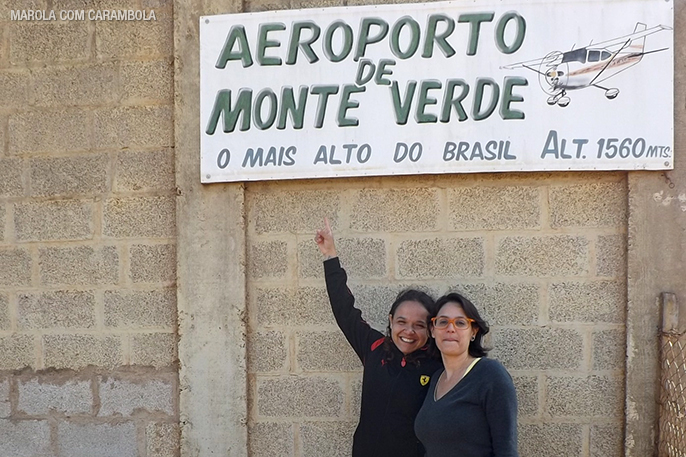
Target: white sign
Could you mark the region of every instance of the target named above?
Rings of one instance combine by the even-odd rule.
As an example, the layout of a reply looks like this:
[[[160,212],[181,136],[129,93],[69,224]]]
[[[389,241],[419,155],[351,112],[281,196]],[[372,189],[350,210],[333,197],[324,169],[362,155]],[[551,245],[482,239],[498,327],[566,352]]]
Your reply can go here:
[[[504,0],[348,7],[209,16],[200,18],[200,110],[202,182],[215,182],[372,175],[557,170],[656,170],[673,168],[673,0],[549,2]]]

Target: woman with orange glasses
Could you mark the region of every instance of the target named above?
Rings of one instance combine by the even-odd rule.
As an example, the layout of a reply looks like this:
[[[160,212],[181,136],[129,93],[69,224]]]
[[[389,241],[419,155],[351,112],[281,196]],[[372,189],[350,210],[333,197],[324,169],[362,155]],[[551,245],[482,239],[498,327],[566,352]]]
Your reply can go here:
[[[482,337],[489,331],[489,327],[469,300],[457,293],[449,293],[436,301],[437,315],[432,319],[431,333],[440,352],[445,368],[432,376],[429,391],[415,421],[415,433],[426,449],[426,457],[517,457],[517,404],[515,388],[511,376],[498,361],[486,357],[487,351],[482,344]]]

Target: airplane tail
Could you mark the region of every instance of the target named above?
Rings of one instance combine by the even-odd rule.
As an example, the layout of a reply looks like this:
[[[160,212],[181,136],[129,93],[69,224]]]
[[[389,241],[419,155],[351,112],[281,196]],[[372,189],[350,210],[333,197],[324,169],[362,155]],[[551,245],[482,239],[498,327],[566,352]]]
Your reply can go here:
[[[645,35],[632,41],[627,47],[627,49],[636,55],[638,59],[635,63],[637,64],[642,58],[645,45],[646,36]],[[637,22],[633,33],[636,34],[644,31],[647,29],[647,25],[645,23]]]

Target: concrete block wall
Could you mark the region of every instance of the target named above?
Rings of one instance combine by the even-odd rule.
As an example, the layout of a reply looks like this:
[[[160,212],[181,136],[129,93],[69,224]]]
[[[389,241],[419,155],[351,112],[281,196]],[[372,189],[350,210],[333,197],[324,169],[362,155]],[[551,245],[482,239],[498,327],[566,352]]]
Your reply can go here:
[[[178,377],[176,367],[176,223],[173,133],[173,14],[171,2],[138,0],[94,1],[70,0],[0,0],[0,423],[0,455],[53,456],[101,455],[146,457],[178,455]],[[114,9],[155,10],[156,21],[59,21],[60,10]],[[55,10],[57,21],[10,21],[10,10]]]
[[[349,275],[350,285],[367,320],[378,329],[385,329],[389,305],[399,290],[412,284],[424,287],[437,296],[456,289],[471,298],[491,325],[491,356],[502,361],[514,377],[519,398],[520,451],[522,456],[619,457],[623,451],[626,296],[626,175],[622,173],[572,173],[532,174],[464,175],[252,183],[246,186],[248,333],[249,452],[251,456],[347,456],[359,411],[361,365],[334,324],[326,295],[320,256],[312,237],[326,215],[332,223],[341,260]]]

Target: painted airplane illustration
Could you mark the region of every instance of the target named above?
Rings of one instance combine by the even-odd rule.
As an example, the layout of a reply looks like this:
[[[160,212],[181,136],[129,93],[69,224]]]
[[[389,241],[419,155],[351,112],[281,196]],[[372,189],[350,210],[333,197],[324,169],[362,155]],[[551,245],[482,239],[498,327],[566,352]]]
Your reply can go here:
[[[571,50],[566,52],[554,51],[541,58],[516,63],[500,67],[504,69],[526,68],[538,74],[540,86],[549,97],[546,102],[550,105],[557,105],[565,108],[571,101],[567,91],[591,87],[595,87],[605,91],[605,97],[611,100],[617,97],[620,89],[613,87],[605,87],[601,83],[639,63],[644,55],[662,51],[669,48],[644,51],[645,41],[646,36],[665,30],[671,30],[671,26],[659,25],[648,29],[646,24],[638,22],[633,33],[602,42],[589,44],[588,46]]]

